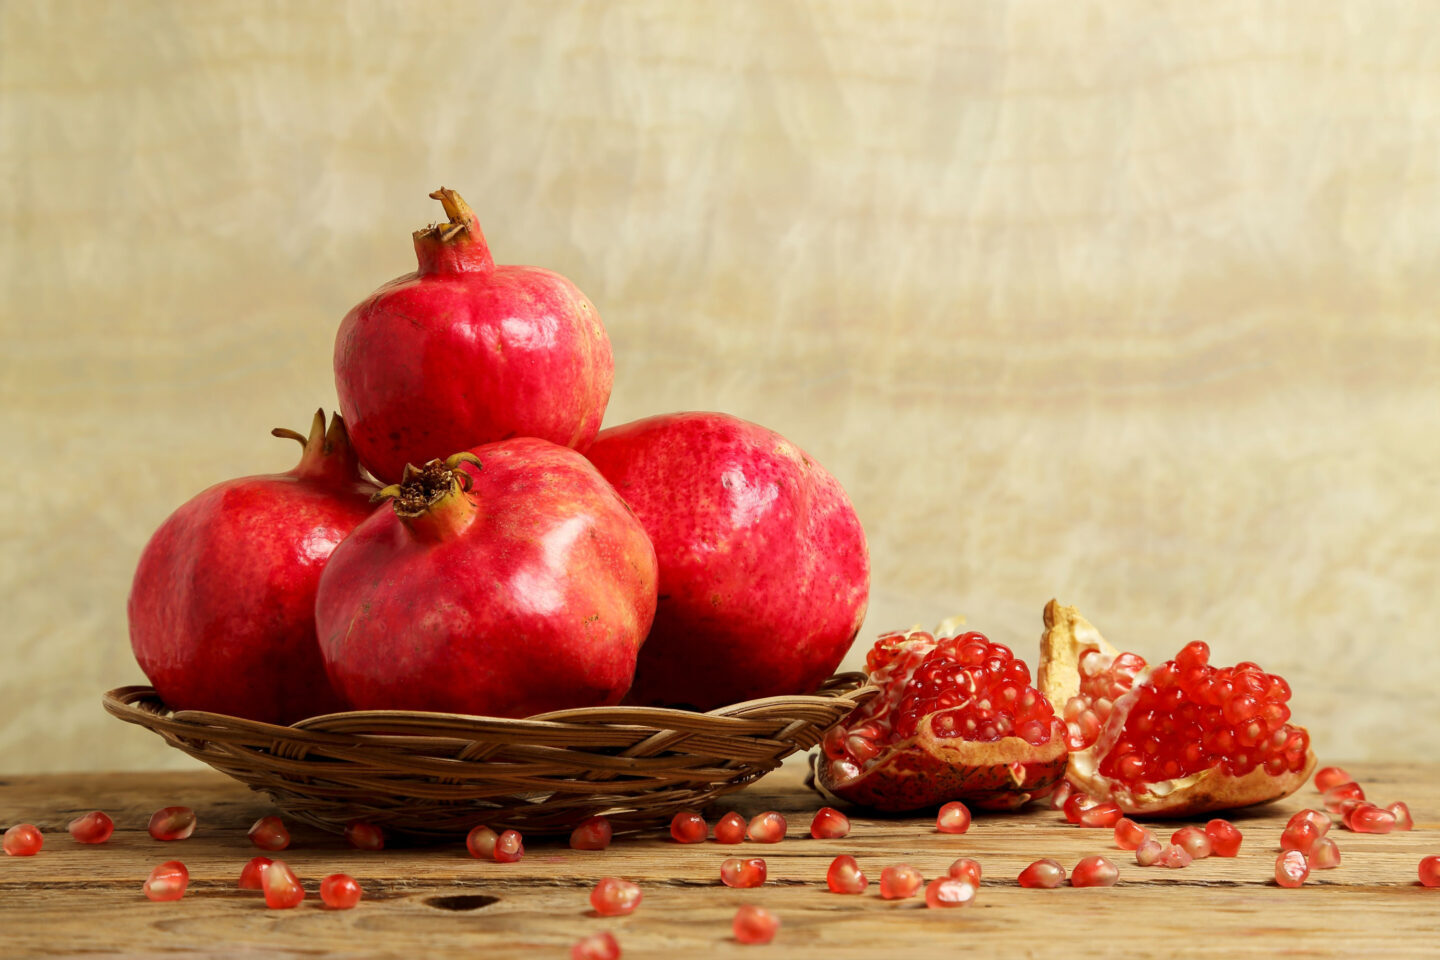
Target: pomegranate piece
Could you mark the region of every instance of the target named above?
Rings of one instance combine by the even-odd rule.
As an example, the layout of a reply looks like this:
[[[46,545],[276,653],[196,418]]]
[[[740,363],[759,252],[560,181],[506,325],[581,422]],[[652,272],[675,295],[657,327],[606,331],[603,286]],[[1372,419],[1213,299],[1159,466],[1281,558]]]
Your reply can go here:
[[[1173,659],[1151,667],[1139,654],[1118,652],[1074,609],[1051,601],[1044,612],[1046,630],[1041,643],[1040,688],[1050,702],[1061,706],[1070,753],[1067,777],[1082,791],[1102,802],[1113,801],[1127,814],[1185,815],[1261,803],[1287,796],[1304,783],[1314,763],[1307,730],[1288,723],[1290,690],[1287,682],[1250,662],[1219,668],[1209,663],[1209,646],[1199,641],[1186,644]]]
[[[1338,846],[1329,836],[1318,839],[1312,849],[1309,859],[1311,867],[1315,869],[1331,869],[1339,866],[1341,862],[1341,856]]]
[[[1115,802],[1106,802],[1098,803],[1084,810],[1080,814],[1079,825],[1088,828],[1111,828],[1115,826],[1123,815],[1121,808]]]
[[[252,825],[248,832],[248,837],[255,846],[261,849],[273,852],[286,849],[290,845],[291,837],[281,818],[277,816],[267,816],[259,819]]]
[[[925,901],[927,908],[951,908],[968,906],[974,900],[977,888],[966,880],[949,877],[942,877],[931,881],[925,888]]]
[[[1355,807],[1347,817],[1346,826],[1356,833],[1381,834],[1392,832],[1396,827],[1396,817],[1388,811],[1372,804],[1363,804]]]
[[[203,710],[279,724],[345,709],[325,671],[316,635],[315,610],[317,585],[331,552],[373,509],[368,501],[377,488],[363,476],[341,417],[333,417],[327,430],[323,411],[317,411],[308,437],[291,430],[274,430],[276,436],[301,442],[303,450],[298,466],[286,473],[229,480],[205,490],[177,509],[156,531],[141,553],[128,600],[129,634],[135,658],[163,701],[174,710]]]
[[[620,878],[606,877],[600,880],[593,889],[589,899],[594,910],[601,916],[619,916],[631,914],[642,900],[642,891],[638,884]]]
[[[1341,808],[1346,801],[1366,800],[1363,789],[1358,783],[1351,781],[1334,786],[1323,793],[1323,803],[1327,810],[1333,813],[1341,812]]]
[[[1329,790],[1344,783],[1354,782],[1354,778],[1341,768],[1334,766],[1328,766],[1318,770],[1314,777],[1314,787],[1323,794]]]
[[[1058,887],[1066,881],[1066,872],[1063,866],[1056,860],[1049,858],[1043,858],[1035,861],[1023,869],[1017,878],[1020,886],[1028,888],[1041,888],[1048,889]]]
[[[957,800],[943,805],[940,809],[937,818],[937,831],[946,834],[962,834],[968,831],[972,819],[969,809],[962,803]]]
[[[780,925],[778,918],[771,912],[761,907],[746,903],[738,909],[732,922],[732,932],[735,940],[742,944],[765,944],[772,941]]]
[[[602,850],[608,848],[612,840],[613,829],[608,819],[600,814],[583,820],[571,833],[569,844],[572,849],[581,850]],[[672,833],[674,827],[672,822]],[[701,822],[703,830],[703,820]]]
[[[196,816],[192,808],[181,806],[172,806],[156,811],[152,816],[148,825],[148,831],[151,837],[160,841],[170,841],[183,840],[192,835],[196,825]]]
[[[247,862],[242,869],[238,883],[239,889],[249,889],[258,890],[263,889],[263,874],[266,868],[273,862],[271,858],[263,856],[256,856]]]
[[[777,812],[769,811],[759,814],[750,821],[747,830],[748,837],[755,842],[764,843],[778,843],[784,839],[787,831],[787,823],[784,817]]]
[[[1174,869],[1183,868],[1189,866],[1194,858],[1186,848],[1177,844],[1171,843],[1163,848],[1155,861],[1155,865],[1162,867]]]
[[[966,879],[978,888],[981,884],[982,872],[980,863],[972,858],[961,857],[952,862],[947,871],[947,875],[956,879]]]
[[[94,811],[72,820],[68,825],[68,831],[75,841],[84,844],[98,844],[106,842],[112,835],[114,830],[113,820],[102,811]]]
[[[27,823],[23,823],[12,826],[5,831],[3,839],[3,848],[5,853],[10,856],[32,856],[38,853],[43,845],[43,834],[35,825]]]
[[[385,845],[385,838],[383,830],[378,826],[362,821],[354,821],[346,825],[343,835],[350,846],[356,849],[375,851],[382,850]]]
[[[923,878],[919,870],[906,864],[885,867],[882,871],[879,887],[882,898],[889,900],[910,898],[922,887]],[[951,872],[952,879],[960,879],[971,882],[967,876],[958,876]],[[978,877],[971,885],[978,885]]]
[[[1212,819],[1206,825],[1205,832],[1210,839],[1212,855],[1229,858],[1237,856],[1243,839],[1243,833],[1229,821],[1222,819]]]
[[[182,862],[172,860],[163,863],[153,869],[144,883],[142,888],[145,896],[152,901],[161,902],[176,901],[183,898],[187,888],[189,877],[188,870]]]
[[[467,849],[472,858],[494,860],[496,845],[499,835],[492,829],[485,825],[478,825],[469,832],[466,841]]]
[[[714,841],[721,844],[740,844],[744,839],[747,828],[747,822],[738,813],[731,811],[723,815],[717,822],[714,829]]]
[[[843,855],[835,857],[827,870],[826,881],[830,892],[842,894],[862,894],[868,886],[868,880],[859,867],[854,857],[847,855]]]
[[[1440,887],[1440,856],[1431,855],[1423,858],[1419,861],[1418,872],[1420,884],[1427,887]]]
[[[1150,866],[1157,865],[1167,847],[1152,835],[1148,835],[1135,850],[1135,860],[1141,866]]]
[[[1189,826],[1178,829],[1173,835],[1170,842],[1185,849],[1193,859],[1203,859],[1210,856],[1213,849],[1211,840],[1206,831],[1198,827]]]
[[[1080,860],[1071,871],[1070,882],[1072,887],[1106,887],[1115,885],[1118,881],[1119,872],[1117,866],[1102,856],[1089,856]]]
[[[1153,834],[1129,818],[1123,817],[1115,822],[1114,832],[1116,845],[1121,849],[1128,850],[1135,850],[1148,838],[1152,838]]]
[[[1402,801],[1396,801],[1385,808],[1395,819],[1395,830],[1408,831],[1413,830],[1413,820],[1407,804]]]
[[[362,890],[358,883],[349,875],[336,873],[323,878],[320,885],[320,897],[325,907],[334,910],[345,910],[354,908],[362,897]]]
[[[819,809],[812,820],[810,828],[810,835],[815,839],[835,839],[844,838],[850,832],[851,824],[849,818],[834,808],[826,806]]]
[[[1280,886],[1290,888],[1301,887],[1311,871],[1305,855],[1298,850],[1287,850],[1277,857],[1275,868],[1275,881]]]
[[[304,898],[304,890],[295,874],[284,861],[274,860],[261,871],[262,888],[267,907],[273,909],[286,909],[298,906]]]
[[[720,874],[722,882],[727,886],[734,888],[746,888],[757,887],[765,883],[767,871],[766,862],[760,858],[728,858],[721,863]]]
[[[615,937],[608,931],[586,936],[572,945],[570,955],[572,960],[618,960],[621,956],[621,949]]]
[[[505,863],[517,862],[523,857],[524,851],[522,835],[517,831],[507,829],[498,836],[493,851],[493,858],[496,862]]]

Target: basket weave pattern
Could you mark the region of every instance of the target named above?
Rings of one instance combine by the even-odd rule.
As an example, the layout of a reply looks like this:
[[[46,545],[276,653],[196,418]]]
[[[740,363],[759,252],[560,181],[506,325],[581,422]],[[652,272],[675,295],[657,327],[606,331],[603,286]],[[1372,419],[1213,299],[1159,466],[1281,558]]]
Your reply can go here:
[[[815,695],[775,697],[737,704],[706,713],[647,707],[597,707],[554,712],[520,720],[404,711],[362,711],[325,715],[285,727],[200,711],[170,711],[150,686],[121,687],[104,695],[105,709],[120,719],[146,727],[191,756],[267,795],[293,818],[334,832],[359,819],[393,832],[422,838],[453,839],[480,823],[537,835],[566,832],[587,816],[603,812],[618,830],[666,821],[681,809],[702,807],[724,793],[737,790],[778,766],[787,755],[816,746],[827,729],[876,692],[859,673],[836,674]]]

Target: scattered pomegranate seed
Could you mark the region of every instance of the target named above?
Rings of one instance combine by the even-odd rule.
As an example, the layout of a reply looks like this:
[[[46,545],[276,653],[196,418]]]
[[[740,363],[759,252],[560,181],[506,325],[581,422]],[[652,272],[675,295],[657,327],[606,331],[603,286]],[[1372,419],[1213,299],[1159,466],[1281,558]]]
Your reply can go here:
[[[1329,815],[1324,812],[1313,809],[1305,809],[1297,812],[1287,821],[1287,826],[1303,821],[1308,822],[1315,827],[1317,836],[1323,836],[1331,829],[1332,821]]]
[[[1155,865],[1167,868],[1176,869],[1187,867],[1192,863],[1193,858],[1189,851],[1182,846],[1173,843],[1164,847],[1155,861]]]
[[[727,858],[720,866],[720,878],[725,885],[734,888],[748,888],[760,886],[765,882],[767,871],[766,862],[760,858]]]
[[[1115,842],[1118,848],[1126,850],[1136,850],[1144,840],[1153,836],[1153,834],[1128,817],[1121,817],[1114,826]]]
[[[573,944],[571,950],[571,960],[618,960],[621,956],[621,948],[613,935],[609,931],[587,936]]]
[[[192,835],[196,825],[196,815],[191,808],[180,806],[164,808],[155,812],[149,821],[148,830],[153,839],[161,841],[172,841],[185,839]]]
[[[1082,887],[1113,886],[1118,880],[1119,872],[1117,866],[1102,856],[1088,856],[1079,861],[1071,871],[1070,882],[1073,887]]]
[[[1392,832],[1396,827],[1396,817],[1388,811],[1372,804],[1366,803],[1354,807],[1346,819],[1346,826],[1356,833],[1381,834]]]
[[[1350,781],[1333,787],[1323,793],[1323,805],[1333,813],[1340,812],[1341,805],[1348,800],[1365,800],[1363,788],[1357,783]]]
[[[604,850],[611,844],[613,829],[608,819],[602,815],[595,815],[584,820],[572,831],[569,842],[572,849],[581,850]],[[703,831],[704,822],[702,818],[701,823]],[[675,827],[672,822],[672,832]]]
[[[1066,872],[1062,865],[1054,859],[1046,858],[1035,861],[1022,870],[1017,879],[1020,886],[1028,888],[1054,888],[1060,886],[1066,880]]]
[[[947,877],[933,879],[925,888],[925,900],[927,908],[950,908],[967,906],[974,900],[977,888],[966,880]]]
[[[732,922],[732,930],[735,940],[742,944],[765,944],[772,941],[781,923],[774,914],[762,907],[746,904],[738,909]]]
[[[716,824],[714,830],[714,841],[721,844],[740,844],[744,839],[747,826],[746,822],[737,812],[731,811],[723,815]]]
[[[685,844],[699,843],[704,841],[708,833],[708,825],[702,815],[694,811],[686,810],[675,813],[670,824],[670,833],[675,842]]]
[[[972,858],[961,857],[952,862],[947,871],[947,875],[956,879],[966,879],[978,888],[981,884],[982,872],[980,863]]]
[[[304,898],[304,890],[295,874],[284,861],[274,860],[261,871],[262,887],[267,907],[274,909],[286,909],[296,907]]]
[[[1074,786],[1067,780],[1062,780],[1055,788],[1051,794],[1049,800],[1050,808],[1056,810],[1063,810],[1066,802],[1074,791]]]
[[[973,819],[969,810],[961,801],[953,801],[945,804],[941,807],[937,816],[937,831],[946,834],[964,834],[969,828]]]
[[[1211,841],[1211,851],[1213,855],[1221,857],[1236,857],[1242,844],[1243,836],[1240,830],[1227,820],[1217,818],[1208,822],[1205,828],[1205,832]]]
[[[1171,842],[1182,847],[1191,855],[1192,859],[1202,859],[1210,856],[1212,852],[1212,843],[1208,834],[1200,827],[1188,826],[1179,829],[1172,835]]]
[[[1316,869],[1331,869],[1339,866],[1341,862],[1341,856],[1338,846],[1332,838],[1322,837],[1316,841],[1309,858],[1311,866]]]
[[[239,889],[251,889],[258,890],[263,889],[263,872],[273,862],[271,858],[263,856],[256,856],[246,863],[242,869],[238,883]]]
[[[1419,862],[1418,870],[1420,883],[1427,887],[1435,887],[1440,886],[1440,856],[1433,855],[1422,858]]]
[[[143,892],[148,899],[158,902],[176,901],[184,896],[189,880],[188,871],[184,864],[178,861],[167,861],[154,868],[143,885]]]
[[[1141,866],[1151,866],[1157,864],[1166,847],[1152,836],[1145,840],[1135,849],[1135,860]]]
[[[919,870],[906,864],[884,867],[879,886],[881,897],[888,900],[895,899],[904,899],[914,896],[923,883],[923,878]],[[966,877],[956,877],[952,874],[952,878],[970,880]]]
[[[1322,768],[1315,774],[1314,783],[1317,790],[1323,793],[1343,783],[1354,782],[1353,778],[1342,768],[1331,766]]]
[[[1304,855],[1309,854],[1320,835],[1313,823],[1308,820],[1293,820],[1283,829],[1280,841],[1280,851],[1297,851]]]
[[[842,894],[861,894],[868,886],[868,880],[859,867],[854,857],[847,855],[840,855],[834,859],[827,870],[826,883],[831,892]]]
[[[619,916],[631,914],[641,902],[642,892],[638,884],[623,879],[612,877],[605,877],[600,880],[593,889],[589,898],[592,906],[600,916]]]
[[[467,836],[466,843],[470,855],[475,858],[493,860],[498,834],[492,829],[485,825],[480,825],[473,828]]]
[[[850,832],[851,824],[849,818],[839,811],[827,806],[819,809],[813,818],[810,830],[811,838],[820,839],[835,839],[844,838]]]
[[[524,855],[523,839],[520,833],[514,830],[507,830],[500,834],[495,843],[493,857],[496,862],[507,863],[518,862]]]
[[[291,841],[290,834],[279,816],[267,816],[259,819],[251,827],[248,832],[248,837],[255,846],[261,849],[273,852],[286,849]]]
[[[114,825],[113,820],[102,811],[94,811],[71,821],[68,826],[68,830],[74,840],[84,844],[98,844],[106,842],[113,835]]]
[[[375,851],[382,850],[385,845],[385,839],[383,831],[380,827],[363,821],[354,821],[346,825],[344,835],[350,846],[357,849]]]
[[[1396,801],[1384,809],[1395,818],[1395,830],[1408,831],[1413,830],[1413,819],[1406,803],[1402,801]]]
[[[1080,811],[1079,816],[1079,825],[1088,828],[1110,828],[1115,826],[1123,816],[1123,812],[1117,804],[1108,801],[1103,803],[1096,804]]]
[[[22,823],[11,827],[5,831],[3,839],[3,849],[6,854],[12,856],[32,856],[38,853],[43,845],[43,833],[32,824]]]
[[[1305,855],[1298,850],[1286,850],[1277,858],[1275,868],[1275,878],[1278,885],[1289,888],[1294,888],[1302,886],[1311,871]]]
[[[759,814],[750,821],[747,830],[748,837],[753,841],[761,843],[778,843],[785,838],[787,830],[787,823],[784,817],[777,812],[767,811]]]
[[[351,876],[336,873],[323,878],[320,885],[320,897],[325,907],[334,910],[346,910],[355,907],[362,897],[362,891],[358,883]]]

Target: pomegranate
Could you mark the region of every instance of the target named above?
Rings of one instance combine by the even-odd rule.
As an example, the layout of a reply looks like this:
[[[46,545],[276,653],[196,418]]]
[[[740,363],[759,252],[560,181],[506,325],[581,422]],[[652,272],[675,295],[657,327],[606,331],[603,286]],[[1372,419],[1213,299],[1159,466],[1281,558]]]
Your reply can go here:
[[[356,906],[362,897],[362,890],[357,882],[347,874],[331,874],[322,879],[320,886],[320,895],[322,902],[327,909],[338,910],[350,909]]]
[[[767,864],[763,858],[727,858],[720,866],[721,881],[727,886],[734,888],[748,888],[760,886],[765,882],[767,874]]]
[[[570,955],[572,960],[619,960],[622,954],[618,942],[612,933],[607,931],[588,935],[575,942],[572,946]]]
[[[1319,838],[1315,844],[1310,855],[1310,862],[1313,869],[1332,869],[1338,867],[1341,862],[1341,856],[1338,846],[1329,836]]]
[[[467,850],[473,858],[493,860],[496,845],[499,835],[491,828],[485,825],[477,825],[467,835],[466,842]]]
[[[1151,834],[1147,835],[1135,849],[1135,860],[1141,866],[1148,866],[1157,865],[1166,852],[1167,847]],[[1183,848],[1174,848],[1183,853]]]
[[[835,857],[827,870],[826,883],[831,892],[851,895],[863,893],[868,886],[869,881],[853,856],[841,855]]]
[[[1127,814],[1180,816],[1268,802],[1291,794],[1305,782],[1316,761],[1305,729],[1289,725],[1288,683],[1248,662],[1229,669],[1210,666],[1208,645],[1199,641],[1187,644],[1174,659],[1150,668],[1138,654],[1117,652],[1073,607],[1063,607],[1053,600],[1045,607],[1039,685],[1051,702],[1062,705],[1071,752],[1068,777],[1093,798],[1115,802]]]
[[[1289,850],[1280,854],[1276,861],[1275,868],[1275,880],[1280,887],[1295,888],[1302,886],[1309,874],[1310,868],[1305,855],[1297,850]]]
[[[1008,648],[972,631],[949,637],[943,625],[936,636],[920,630],[882,635],[866,657],[870,681],[882,690],[825,734],[822,757],[816,761],[817,781],[824,789],[846,800],[887,811],[911,810],[961,798],[981,809],[1013,809],[1050,792],[1066,770],[1065,730],[1047,701],[1030,683],[1029,669]]]
[[[10,856],[26,857],[35,855],[42,849],[44,841],[43,834],[34,824],[22,823],[10,827],[4,833],[2,846],[5,853]]]
[[[146,828],[153,839],[161,841],[174,841],[186,839],[193,834],[197,821],[196,815],[192,808],[181,806],[173,806],[160,809],[153,814]]]
[[[1413,820],[1407,804],[1402,801],[1397,801],[1384,808],[1395,820],[1395,830],[1408,831],[1413,830]]]
[[[886,866],[882,871],[880,885],[881,896],[885,899],[904,899],[912,897],[923,884],[923,878],[919,870],[907,864]],[[952,871],[949,875],[952,879],[967,880],[966,876]],[[968,881],[974,886],[978,886],[978,879]]]
[[[523,836],[516,830],[504,830],[496,839],[493,851],[493,858],[496,862],[505,863],[511,863],[520,861],[524,855]]]
[[[966,879],[978,888],[981,884],[982,870],[980,863],[972,858],[961,857],[952,862],[947,870],[947,876],[958,879]]]
[[[1221,857],[1232,858],[1238,856],[1239,851],[1243,838],[1241,831],[1230,822],[1222,819],[1211,819],[1204,829],[1211,842],[1211,848],[1213,855]]]
[[[737,943],[754,945],[770,943],[781,925],[779,919],[771,912],[761,907],[751,904],[745,904],[738,909],[732,922],[732,933]]]
[[[678,413],[636,421],[602,431],[587,455],[632,507],[654,543],[660,570],[659,604],[627,701],[636,704],[682,704],[706,710],[742,700],[813,691],[833,672],[856,637],[868,600],[869,564],[864,532],[842,487],[822,466],[777,433],[737,418],[715,413]]]
[[[1153,838],[1153,834],[1131,819],[1122,817],[1116,823],[1114,827],[1115,844],[1118,848],[1128,850],[1136,850],[1144,840]]]
[[[967,832],[972,822],[972,816],[968,808],[961,801],[952,801],[942,805],[937,814],[937,821],[936,826],[937,832],[948,834],[962,834]]]
[[[643,529],[609,485],[580,454],[538,438],[518,438],[475,448],[406,472],[404,482],[379,492],[393,503],[370,517],[332,554],[317,591],[316,620],[326,666],[338,690],[356,709],[406,709],[517,717],[561,709],[618,703],[630,683],[638,650],[653,617],[656,586],[655,554]]]
[[[334,361],[337,395],[362,463],[386,483],[398,482],[406,464],[419,464],[482,444],[518,437],[536,437],[583,451],[599,431],[614,379],[610,345],[596,309],[567,278],[537,267],[495,265],[474,212],[456,192],[442,188],[430,196],[440,201],[450,221],[414,233],[418,270],[386,284],[347,314],[337,332]]]
[[[1314,777],[1314,784],[1317,790],[1324,793],[1332,788],[1345,783],[1354,782],[1354,778],[1342,768],[1335,766],[1327,766],[1317,771]]]
[[[237,885],[241,889],[250,889],[259,890],[263,888],[263,874],[266,868],[273,862],[271,858],[263,856],[256,856],[247,862],[242,869]]]
[[[1033,862],[1022,870],[1017,879],[1020,886],[1028,888],[1042,888],[1049,889],[1059,887],[1066,879],[1066,873],[1062,865],[1057,861],[1051,858],[1044,858]]]
[[[613,836],[613,829],[608,819],[601,814],[586,819],[574,828],[570,837],[570,848],[580,850],[602,850],[608,848]]]
[[[158,902],[179,901],[184,895],[188,886],[189,876],[187,867],[181,861],[167,861],[154,868],[142,886],[143,893],[148,899]]]
[[[760,843],[779,843],[785,838],[787,829],[787,821],[782,815],[774,811],[767,811],[753,817],[747,827],[747,835],[752,841]]]
[[[1117,866],[1103,856],[1091,856],[1081,859],[1071,871],[1070,882],[1072,887],[1106,887],[1115,885],[1118,881],[1119,873]]]
[[[728,845],[741,843],[744,839],[747,829],[747,823],[743,817],[735,811],[729,811],[716,822],[713,833],[715,842]]]
[[[925,900],[927,908],[952,908],[968,906],[974,900],[977,888],[967,880],[947,876],[932,880],[925,886]]]
[[[1203,859],[1212,855],[1213,845],[1208,833],[1202,827],[1188,826],[1175,831],[1171,839],[1172,844],[1182,847],[1191,855],[1192,859]]]
[[[266,816],[257,820],[248,831],[248,837],[255,846],[261,849],[273,852],[287,849],[292,839],[282,819],[277,816]]]
[[[68,824],[68,831],[76,842],[84,844],[99,844],[108,841],[114,830],[113,820],[102,811],[94,811],[73,820]]]
[[[670,826],[670,832],[672,837],[676,842],[686,844],[703,842],[706,838],[708,831],[708,826],[702,815],[694,811],[679,811],[673,817]]]
[[[1165,846],[1154,863],[1159,866],[1169,868],[1182,868],[1190,865],[1194,858],[1186,848],[1178,844],[1172,843]]]
[[[1430,855],[1420,859],[1418,866],[1418,874],[1420,883],[1426,887],[1440,887],[1440,856]]]
[[[357,849],[375,851],[384,849],[385,843],[385,836],[383,831],[379,826],[363,821],[354,821],[347,824],[344,830],[344,836],[350,846]]]
[[[638,906],[644,894],[638,884],[620,878],[606,877],[600,880],[592,890],[589,899],[594,910],[601,916],[619,916],[631,914]]]
[[[304,891],[295,873],[284,861],[274,860],[260,871],[263,893],[268,909],[287,909],[297,907],[304,899]]]
[[[316,638],[314,608],[320,574],[334,547],[373,511],[369,501],[375,489],[361,474],[341,417],[335,416],[326,430],[323,411],[317,411],[308,439],[288,429],[272,431],[278,436],[298,440],[304,449],[298,466],[287,473],[230,480],[208,488],[175,511],[157,530],[142,552],[128,600],[130,639],[138,663],[167,705],[176,710],[203,710],[280,724],[344,708],[327,679]]]
[[[850,820],[842,813],[832,807],[826,806],[820,808],[813,817],[810,832],[812,839],[838,839],[847,836],[851,828]]]

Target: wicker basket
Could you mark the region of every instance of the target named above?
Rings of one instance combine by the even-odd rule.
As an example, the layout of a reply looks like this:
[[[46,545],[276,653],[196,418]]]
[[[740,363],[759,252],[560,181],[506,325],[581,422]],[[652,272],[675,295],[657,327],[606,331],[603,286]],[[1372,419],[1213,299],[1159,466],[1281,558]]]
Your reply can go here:
[[[338,833],[349,821],[366,820],[394,833],[418,838],[453,839],[480,823],[539,835],[566,832],[587,816],[604,812],[618,830],[652,825],[745,786],[778,766],[785,757],[816,745],[827,729],[876,692],[859,672],[834,675],[815,695],[758,699],[703,713],[664,708],[604,707],[558,711],[521,720],[403,711],[346,712],[308,719],[287,727],[199,711],[170,711],[150,686],[121,687],[104,695],[105,709],[118,718],[148,728],[185,753],[267,795],[292,818]]]

